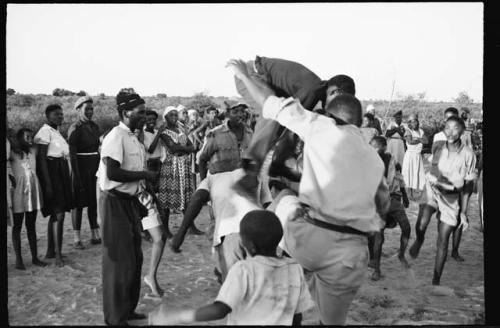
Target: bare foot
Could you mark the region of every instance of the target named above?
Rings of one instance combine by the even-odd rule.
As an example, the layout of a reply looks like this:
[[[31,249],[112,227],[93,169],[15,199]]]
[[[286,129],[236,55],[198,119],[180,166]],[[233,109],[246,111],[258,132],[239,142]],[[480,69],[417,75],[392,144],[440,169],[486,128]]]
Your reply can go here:
[[[464,258],[460,256],[457,252],[453,252],[451,255],[451,257],[457,261],[458,262],[464,262],[465,260]]]
[[[410,268],[410,264],[407,261],[404,255],[400,256],[398,256],[399,261],[401,262],[404,267],[404,268],[408,269]]]
[[[381,272],[377,270],[375,270],[372,275],[371,278],[372,281],[377,281],[381,279]]]
[[[63,257],[56,257],[56,263],[55,261],[56,266],[61,267],[65,266],[64,265],[64,262],[62,258]]]
[[[32,260],[32,264],[37,266],[44,267],[48,265],[47,263],[42,261],[37,258],[36,258]]]
[[[368,264],[368,267],[371,268],[375,269],[375,262],[374,260],[370,260]]]
[[[411,247],[410,248],[408,252],[413,259],[416,259],[418,256],[420,250],[421,244],[420,244],[415,240]]]
[[[48,250],[45,256],[46,259],[52,259],[56,257],[55,252],[50,252]]]
[[[19,270],[26,270],[25,266],[22,260],[20,261],[16,261],[15,268]]]
[[[157,283],[153,284],[148,277],[149,276],[145,276],[143,280],[144,280],[145,284],[149,287],[151,291],[151,295],[157,297],[162,297],[162,295],[159,291],[157,287]]]

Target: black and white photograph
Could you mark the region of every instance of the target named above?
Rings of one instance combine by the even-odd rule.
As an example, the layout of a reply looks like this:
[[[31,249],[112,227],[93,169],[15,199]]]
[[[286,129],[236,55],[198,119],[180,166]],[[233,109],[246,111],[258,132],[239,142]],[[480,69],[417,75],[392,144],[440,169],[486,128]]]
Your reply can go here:
[[[5,38],[6,51],[5,156],[6,242],[6,326],[88,325],[92,326],[211,325],[283,325],[432,326],[492,324],[486,319],[494,308],[485,305],[485,256],[483,196],[483,87],[485,48],[484,2],[425,2],[313,3],[6,3]]]

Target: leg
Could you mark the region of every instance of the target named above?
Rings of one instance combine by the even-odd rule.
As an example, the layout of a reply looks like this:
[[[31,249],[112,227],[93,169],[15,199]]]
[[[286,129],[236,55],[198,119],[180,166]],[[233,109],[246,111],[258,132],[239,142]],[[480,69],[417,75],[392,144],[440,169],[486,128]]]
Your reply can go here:
[[[374,237],[373,253],[374,259],[374,268],[375,270],[371,278],[374,281],[378,281],[381,277],[380,267],[380,263],[382,251],[382,247],[384,240],[384,229],[382,229],[382,230],[376,233]]]
[[[45,259],[55,258],[55,251],[54,230],[54,224],[57,220],[55,216],[55,214],[51,214],[48,221],[47,228],[47,250],[45,258],[47,258]]]
[[[405,254],[406,250],[410,237],[411,233],[411,229],[410,224],[405,212],[403,211],[402,211],[399,216],[398,223],[400,227],[401,231],[400,248],[398,256],[398,258],[405,268],[409,268],[410,266],[405,257]]]
[[[13,247],[15,252],[16,257],[16,261],[15,268],[21,270],[26,270],[26,269],[23,262],[21,254],[21,240],[20,233],[22,228],[22,224],[24,216],[24,213],[14,213],[13,215],[13,219],[12,238]]]
[[[425,232],[430,221],[431,216],[436,210],[436,209],[426,204],[420,204],[419,211],[415,227],[416,233],[416,239],[413,244],[409,249],[409,253],[412,258],[416,258],[424,241]]]
[[[161,214],[160,217],[161,220],[164,228],[165,233],[165,237],[168,239],[172,238],[173,235],[172,234],[169,229],[169,218],[170,210],[169,208],[165,208],[159,210]]]
[[[64,263],[62,257],[63,234],[64,233],[63,228],[64,230],[64,218],[65,214],[64,212],[62,213],[57,213],[56,216],[57,224],[54,224],[53,227],[54,232],[53,233],[55,237],[54,239],[55,243],[56,261],[56,265],[60,267],[64,266]]]
[[[456,225],[458,226],[454,228],[452,233],[453,237],[452,242],[452,250],[451,257],[457,261],[462,262],[466,260],[462,257],[461,257],[458,251],[459,246],[461,241],[462,231],[463,233],[463,227],[461,226]]]
[[[371,234],[368,236],[368,240],[369,258],[370,262],[369,262],[368,266],[372,268],[374,268],[374,251],[373,246],[374,248],[375,235]]]
[[[35,265],[44,267],[48,264],[38,259],[37,248],[36,222],[37,210],[30,212],[26,212],[26,219],[25,223],[26,225],[29,244],[32,257],[32,263]]]
[[[162,232],[161,226],[157,226],[148,230],[152,237],[153,242],[152,245],[151,256],[148,274],[144,278],[145,283],[150,287],[153,295],[158,297],[162,296],[163,292],[159,286],[156,277],[157,271],[163,252],[166,239]]]
[[[99,232],[99,225],[97,221],[97,206],[95,202],[91,202],[88,207],[87,210],[89,225],[91,229],[91,244],[101,244],[101,240]]]
[[[454,227],[444,222],[439,221],[438,228],[437,251],[436,255],[434,273],[432,283],[434,285],[440,285],[440,280],[446,259],[448,250],[448,244],[450,235]]]
[[[83,209],[81,207],[79,208],[75,208],[71,210],[72,223],[73,227],[74,235],[74,248],[77,249],[84,249],[84,247],[81,241],[81,231],[82,217],[82,213]]]

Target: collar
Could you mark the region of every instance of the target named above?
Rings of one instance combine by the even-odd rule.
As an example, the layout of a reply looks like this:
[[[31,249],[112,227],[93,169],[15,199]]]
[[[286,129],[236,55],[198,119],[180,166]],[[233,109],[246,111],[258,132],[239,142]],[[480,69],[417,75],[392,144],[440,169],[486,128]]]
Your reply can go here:
[[[54,131],[59,132],[57,128],[53,128],[53,127],[46,123],[43,125],[46,126],[50,129]]]
[[[463,143],[460,137],[458,140],[458,141],[460,144],[457,150],[457,153],[459,153],[464,149],[465,145],[464,141]],[[448,142],[447,140],[444,144],[444,146],[449,153],[449,149]]]
[[[118,127],[124,130],[130,135],[135,135],[130,129],[130,128],[121,121],[120,121],[118,125]]]
[[[278,258],[259,255],[254,255],[256,256],[251,257],[251,259],[257,262],[267,265],[275,267],[279,267],[291,264],[293,264],[298,263],[293,259],[285,257],[276,257]]]

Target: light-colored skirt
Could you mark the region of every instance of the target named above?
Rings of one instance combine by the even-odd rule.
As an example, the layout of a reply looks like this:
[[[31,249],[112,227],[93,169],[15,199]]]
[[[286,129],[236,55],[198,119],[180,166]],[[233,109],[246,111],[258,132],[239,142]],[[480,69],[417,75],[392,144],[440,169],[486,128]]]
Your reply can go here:
[[[16,175],[16,188],[12,188],[12,213],[20,213],[31,212],[37,210],[41,210],[43,204],[42,201],[42,193],[40,185],[37,176],[32,171],[26,175]]]
[[[388,152],[392,155],[396,162],[400,164],[401,165],[403,165],[404,154],[405,154],[404,142],[402,139],[394,138],[388,138],[387,141],[387,152]]]
[[[404,156],[402,167],[402,174],[407,188],[418,190],[423,190],[425,183],[425,174],[424,165],[421,153],[407,151]]]

